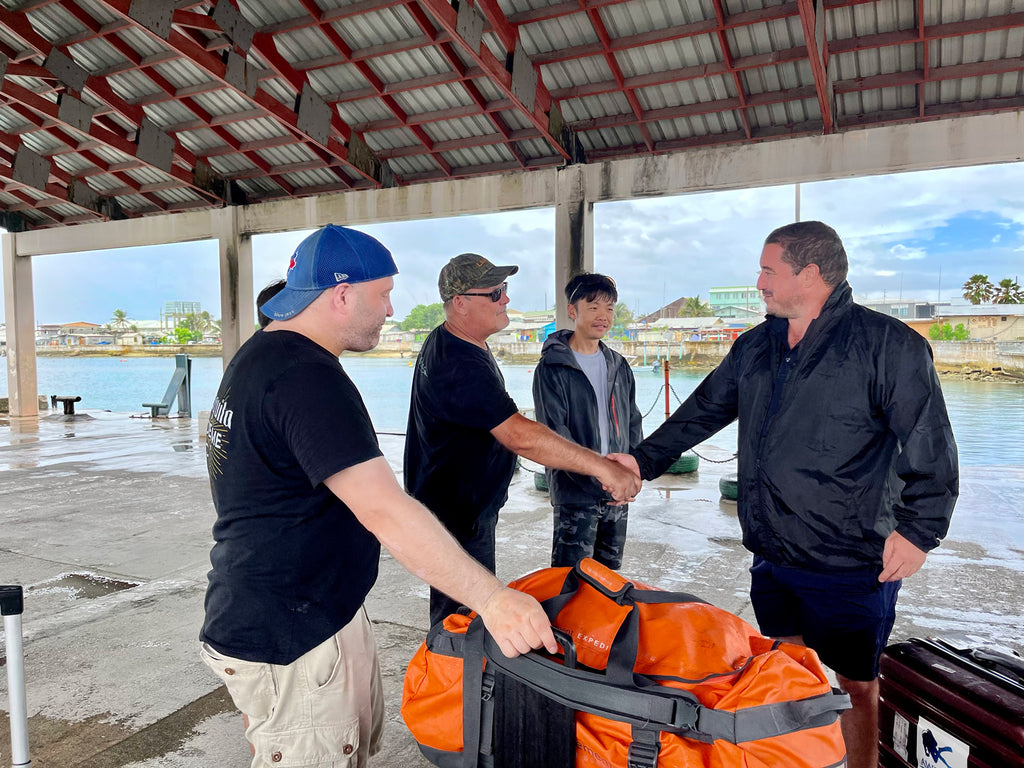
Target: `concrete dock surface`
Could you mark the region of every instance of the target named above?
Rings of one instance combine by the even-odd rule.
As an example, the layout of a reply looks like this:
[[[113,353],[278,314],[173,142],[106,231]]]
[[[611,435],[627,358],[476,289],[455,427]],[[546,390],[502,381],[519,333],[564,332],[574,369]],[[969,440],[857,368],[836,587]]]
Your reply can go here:
[[[33,768],[245,768],[250,760],[240,718],[222,687],[196,655],[214,516],[197,419],[161,419],[87,410],[74,418],[0,419],[0,583],[25,585],[23,625],[31,755]],[[1018,509],[1004,509],[1007,482],[1013,484],[1013,498],[1020,500],[1024,468],[965,470],[965,493],[947,541],[903,587],[894,639],[951,633],[1020,650],[1024,595],[1024,523]],[[716,447],[713,440],[697,449],[703,458],[696,473],[663,477],[646,485],[630,509],[629,537],[621,573],[661,588],[692,592],[753,622],[747,594],[749,555],[741,546],[735,503],[719,498],[719,478],[736,470],[730,448]],[[393,768],[426,766],[398,713],[405,667],[426,632],[428,590],[384,552],[377,584],[366,602],[379,646],[387,705],[386,741],[372,765]],[[498,575],[506,581],[549,564],[552,513],[546,494],[536,490],[528,467],[516,473],[498,530]],[[0,672],[0,766],[10,762],[6,675]],[[403,437],[381,436],[381,445],[395,472],[401,472]]]

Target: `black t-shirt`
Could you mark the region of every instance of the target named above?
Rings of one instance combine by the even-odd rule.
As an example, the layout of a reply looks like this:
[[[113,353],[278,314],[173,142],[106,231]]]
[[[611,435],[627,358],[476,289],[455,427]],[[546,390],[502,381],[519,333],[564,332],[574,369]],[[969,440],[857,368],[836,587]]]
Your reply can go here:
[[[224,374],[211,414],[206,453],[216,514],[202,639],[227,656],[268,663],[287,665],[341,629],[356,614],[377,577],[380,543],[322,482],[339,471],[382,455],[362,398],[335,356],[303,335],[287,331],[257,332],[236,354]]]
[[[404,461],[404,477],[407,491],[426,506],[461,540],[473,535],[477,518],[497,512],[504,503],[515,464],[515,455],[499,443],[489,431],[519,411],[506,391],[503,377],[490,352],[454,336],[441,325],[428,336],[418,356],[414,373]]]

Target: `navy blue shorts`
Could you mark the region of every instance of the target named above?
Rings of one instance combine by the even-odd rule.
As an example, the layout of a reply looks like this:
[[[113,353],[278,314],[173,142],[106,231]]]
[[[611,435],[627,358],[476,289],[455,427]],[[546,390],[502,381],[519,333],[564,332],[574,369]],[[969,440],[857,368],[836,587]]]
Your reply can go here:
[[[823,663],[845,678],[860,681],[871,681],[878,677],[878,660],[887,642],[895,620],[895,608],[901,581],[879,583],[875,571],[843,571],[825,573],[775,565],[755,555],[751,570],[751,601],[761,633],[772,638],[801,636],[805,644],[815,650]]]

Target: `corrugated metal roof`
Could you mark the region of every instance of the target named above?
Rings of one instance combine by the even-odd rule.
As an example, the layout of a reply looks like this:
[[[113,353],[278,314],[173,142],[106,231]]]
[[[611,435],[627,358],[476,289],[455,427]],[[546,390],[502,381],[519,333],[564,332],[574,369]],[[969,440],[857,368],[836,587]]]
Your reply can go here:
[[[461,4],[462,18],[449,0],[200,0],[174,3],[115,0],[0,0],[0,206],[1,226],[14,230],[348,189],[368,188],[674,151],[720,143],[742,143],[891,123],[1024,108],[1024,0],[823,0],[604,0],[592,3],[522,0]],[[816,28],[815,7],[824,8],[824,41],[807,40]]]

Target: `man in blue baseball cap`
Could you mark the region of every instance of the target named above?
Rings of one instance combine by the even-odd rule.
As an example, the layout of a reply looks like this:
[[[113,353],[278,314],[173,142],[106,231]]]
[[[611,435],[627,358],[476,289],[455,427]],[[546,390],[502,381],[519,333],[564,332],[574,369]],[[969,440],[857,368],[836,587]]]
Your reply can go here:
[[[328,224],[305,239],[292,255],[285,286],[260,307],[271,322],[242,346],[225,371],[211,412],[207,457],[216,517],[201,648],[202,659],[224,683],[244,717],[254,766],[332,764],[363,766],[379,747],[384,711],[375,643],[363,603],[376,578],[381,543],[414,574],[478,611],[505,654],[512,656],[543,645],[554,653],[557,648],[544,612],[531,597],[503,586],[489,571],[471,558],[428,510],[404,493],[378,446],[374,430],[361,396],[337,359],[345,351],[366,351],[377,345],[383,323],[392,313],[390,297],[397,268],[389,251],[375,239],[355,230]]]

